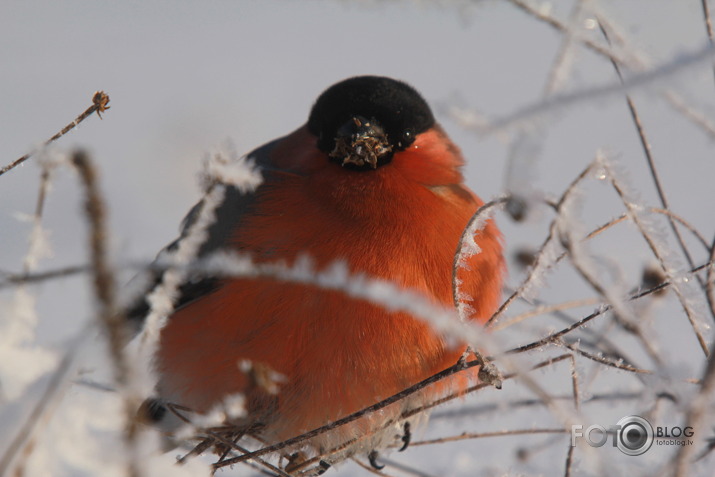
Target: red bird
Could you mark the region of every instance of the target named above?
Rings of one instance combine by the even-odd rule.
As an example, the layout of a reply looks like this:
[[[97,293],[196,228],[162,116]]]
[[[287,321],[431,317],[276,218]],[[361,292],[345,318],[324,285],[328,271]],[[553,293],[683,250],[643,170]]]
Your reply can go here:
[[[366,76],[349,78],[327,89],[315,102],[306,125],[250,153],[263,175],[263,182],[253,194],[244,195],[229,187],[200,254],[226,249],[249,253],[257,263],[283,262],[290,265],[301,255],[311,256],[318,270],[342,260],[351,272],[394,282],[402,287],[422,293],[436,304],[453,307],[451,286],[453,258],[465,225],[483,202],[463,184],[461,154],[436,121],[427,103],[412,86],[386,77]],[[204,413],[233,393],[245,393],[251,426],[264,442],[273,443],[313,430],[384,399],[456,363],[466,347],[450,348],[427,324],[406,313],[388,312],[379,306],[315,287],[266,279],[214,279],[184,286],[176,309],[161,332],[156,364],[160,379],[158,391],[163,399]],[[484,322],[497,307],[504,269],[499,231],[491,221],[474,237],[481,251],[469,259],[468,267],[458,272],[462,291],[469,296],[471,319]],[[454,379],[446,385],[427,388],[414,398],[315,438],[310,443],[314,450],[325,451],[357,438],[353,452],[379,445],[371,436],[383,424],[409,407],[415,407],[465,383]],[[283,376],[275,395],[256,385],[256,378],[239,365],[243,362],[258,364]]]

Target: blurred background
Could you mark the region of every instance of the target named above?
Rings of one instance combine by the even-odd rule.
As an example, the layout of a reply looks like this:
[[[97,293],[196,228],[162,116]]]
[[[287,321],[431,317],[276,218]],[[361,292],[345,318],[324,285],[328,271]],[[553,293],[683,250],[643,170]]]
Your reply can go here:
[[[618,176],[644,207],[662,207],[638,134],[608,52],[623,60],[622,76],[638,83],[629,93],[640,117],[671,210],[686,219],[709,243],[715,233],[714,196],[715,82],[712,59],[702,53],[709,43],[701,0],[453,1],[243,1],[204,2],[8,2],[0,4],[0,167],[38,146],[90,105],[93,92],[103,89],[112,100],[102,119],[92,116],[42,154],[0,177],[0,275],[21,273],[27,252],[43,164],[77,147],[88,150],[97,165],[110,218],[112,255],[115,263],[146,262],[176,237],[181,219],[202,194],[197,178],[203,158],[229,139],[242,154],[303,124],[315,99],[326,87],[349,76],[367,74],[389,75],[414,85],[433,106],[438,120],[464,152],[466,183],[486,201],[507,192],[523,195],[530,206],[523,222],[498,213],[508,252],[510,286],[518,285],[526,272],[513,258],[518,251],[535,251],[546,237],[554,212],[541,205],[540,198],[557,198],[600,151],[617,165]],[[585,416],[606,426],[623,416],[648,412],[666,425],[682,424],[696,386],[683,385],[682,380],[703,374],[704,355],[678,300],[672,293],[634,309],[644,328],[642,336],[625,331],[612,316],[594,325],[594,334],[583,337],[611,336],[637,367],[657,370],[656,375],[637,379],[625,371],[604,370],[591,360],[577,360]],[[389,457],[413,468],[386,467],[387,475],[559,475],[565,473],[569,435],[536,434],[464,440],[414,448]],[[78,275],[28,287],[31,314],[21,339],[0,338],[0,354],[22,347],[41,349],[56,357],[91,318],[94,305],[86,275]],[[502,391],[486,390],[436,412],[426,437],[559,426],[548,406],[526,403],[537,398],[516,381],[507,383]],[[36,267],[40,271],[88,263],[85,228],[76,173],[69,167],[54,168],[42,220],[47,246]],[[658,262],[634,225],[622,223],[590,242],[588,251],[605,283],[624,294],[641,286],[643,270]],[[656,446],[643,456],[629,457],[607,447],[573,455],[572,476],[633,470],[637,476],[664,469],[679,447]],[[572,226],[585,233],[626,211],[609,183],[595,176],[584,182]],[[531,303],[518,303],[507,315],[534,308],[538,302],[552,304],[598,296],[572,267],[560,266],[539,283]],[[0,449],[13,435],[23,413],[8,411],[17,396],[25,396],[26,407],[39,398],[42,378],[52,365],[29,369],[14,393],[0,393],[0,416],[18,418],[0,431]],[[546,316],[496,332],[511,346],[528,343],[564,326],[564,317]],[[31,465],[55,475],[93,475],[92,457],[46,452]],[[571,394],[571,369],[564,362],[534,376],[556,395]],[[662,216],[653,214],[653,233],[672,251],[677,274],[691,268]],[[697,327],[710,344],[712,321],[703,292],[689,280]],[[16,287],[0,287],[0,323],[20,315]],[[688,232],[682,232],[695,266],[707,262],[708,251]],[[111,431],[91,428],[92,416],[72,418],[78,436]],[[631,393],[631,398],[611,399],[585,407],[591,396],[611,392]],[[692,475],[709,475],[714,459],[710,454],[693,466]],[[339,468],[340,475],[362,475],[367,472],[350,461]],[[574,322],[594,309],[591,302],[567,312]],[[72,390],[66,399],[94,400],[93,395]],[[218,475],[252,475],[249,468],[237,468]],[[703,438],[712,436],[712,424],[698,430]],[[612,51],[599,27],[599,19],[614,46]],[[548,352],[524,360],[536,365]]]

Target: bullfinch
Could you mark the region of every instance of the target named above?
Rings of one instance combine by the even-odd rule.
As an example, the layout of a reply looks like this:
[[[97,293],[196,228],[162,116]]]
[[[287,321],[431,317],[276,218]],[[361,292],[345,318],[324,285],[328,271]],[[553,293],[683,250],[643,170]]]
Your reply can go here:
[[[244,194],[229,186],[198,256],[226,249],[250,255],[256,263],[283,263],[289,266],[307,255],[318,270],[342,261],[352,273],[388,281],[421,294],[436,304],[453,307],[453,261],[463,230],[483,201],[463,184],[463,156],[438,123],[424,98],[410,85],[387,77],[361,76],[344,80],[324,90],[312,107],[306,125],[249,153],[264,180],[253,193]],[[203,414],[233,394],[243,394],[247,408],[243,423],[253,436],[269,445],[317,428],[376,403],[456,363],[467,346],[451,346],[427,324],[405,312],[392,312],[367,300],[358,300],[336,290],[266,278],[207,278],[182,285],[174,310],[161,331],[155,363],[159,378],[157,389],[160,398]],[[504,268],[500,233],[491,219],[474,238],[480,250],[456,274],[472,320],[484,323],[498,306]],[[396,404],[311,439],[307,447],[318,453],[343,447],[348,453],[370,451],[382,444],[379,429],[405,411],[456,389],[464,389],[466,377],[456,376]],[[276,375],[275,386],[261,385],[255,374],[260,368]],[[148,310],[144,302],[129,314],[138,321]]]

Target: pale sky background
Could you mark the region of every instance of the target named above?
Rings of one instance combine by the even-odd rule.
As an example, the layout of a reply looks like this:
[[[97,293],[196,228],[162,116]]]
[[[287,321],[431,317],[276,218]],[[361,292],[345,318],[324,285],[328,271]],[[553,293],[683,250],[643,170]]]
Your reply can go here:
[[[20,2],[0,0],[0,165],[5,165],[45,140],[89,106],[94,90],[105,90],[112,100],[103,120],[93,117],[55,144],[60,151],[85,147],[96,161],[109,210],[115,261],[150,260],[159,249],[175,238],[180,220],[201,195],[197,179],[202,157],[229,138],[242,154],[303,124],[317,95],[336,81],[358,74],[380,74],[402,79],[416,87],[432,105],[439,120],[467,158],[466,183],[486,201],[505,191],[507,163],[516,129],[481,135],[463,129],[448,112],[450,106],[473,108],[495,120],[539,101],[563,35],[505,1],[356,1],[78,2]],[[633,93],[671,206],[712,241],[715,167],[713,137],[674,111],[659,93],[669,87],[715,124],[715,83],[711,64],[705,62]],[[601,148],[618,162],[629,182],[647,205],[659,206],[636,133],[621,93],[574,105],[526,124],[542,128],[524,176],[537,193],[557,196]],[[705,47],[707,38],[699,0],[595,0],[583,3],[614,23],[647,63],[654,66]],[[567,437],[557,436],[565,442],[541,452],[541,459],[518,461],[513,457],[516,448],[532,445],[540,439],[485,440],[416,449],[398,456],[404,463],[419,459],[428,475],[556,475],[562,471]],[[40,170],[37,157],[0,178],[0,272],[19,272],[31,226],[17,217],[34,211]],[[86,263],[85,230],[75,174],[66,168],[58,170],[44,216],[54,256],[40,262],[40,270]],[[53,347],[62,346],[92,311],[84,276],[31,288],[38,300],[38,343]],[[702,357],[675,299],[670,298],[657,315],[674,319],[656,323],[653,332],[669,338],[663,352],[672,367],[689,376],[699,375]],[[618,267],[625,283],[634,288],[651,254],[631,225],[595,240],[592,251]],[[617,82],[610,62],[577,45],[561,93]],[[584,230],[589,230],[622,213],[623,208],[608,186],[591,180],[582,192]],[[503,214],[496,216],[509,250],[542,242],[551,214],[543,208],[523,224],[516,224]],[[538,297],[552,301],[592,296],[572,271],[556,271]],[[438,423],[429,429],[435,435],[509,427],[544,425],[528,412],[523,416],[486,424]],[[546,13],[567,22],[574,1],[538,3]],[[504,337],[508,342],[522,343],[558,322],[552,320]],[[599,31],[586,29],[588,12],[573,27],[603,45]],[[650,465],[668,458],[673,449],[654,449],[648,453]],[[494,394],[484,393],[469,401],[474,407],[494,402]],[[623,470],[637,459],[608,453]],[[349,463],[341,469],[347,476],[365,473]],[[705,262],[707,254],[693,245],[696,265]],[[522,275],[510,262],[510,283],[516,283]],[[624,415],[641,410],[630,402],[617,414]],[[508,397],[532,395],[514,385]],[[565,386],[567,373],[562,369],[553,381]],[[10,292],[0,289],[0,300],[9,300]],[[588,307],[574,314],[585,316]]]

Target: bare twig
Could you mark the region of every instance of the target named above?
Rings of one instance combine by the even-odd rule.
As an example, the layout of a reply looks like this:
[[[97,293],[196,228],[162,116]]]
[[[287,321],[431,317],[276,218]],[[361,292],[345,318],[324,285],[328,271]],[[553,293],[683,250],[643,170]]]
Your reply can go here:
[[[562,22],[554,17],[542,11],[537,10],[527,2],[522,0],[510,0],[508,1],[532,17],[542,22],[547,24],[561,33],[568,34],[592,51],[610,60],[625,64],[627,63],[626,59],[620,56],[615,54],[610,50],[594,42],[590,39],[574,32],[572,28]]]
[[[699,391],[692,401],[686,413],[684,428],[688,426],[693,427],[700,423],[705,422],[705,417],[712,402],[712,395],[715,390],[715,352],[709,356],[705,370],[703,371],[702,383]],[[695,450],[695,445],[689,446],[680,446],[675,458],[675,477],[683,477],[689,475],[690,459]]]
[[[573,455],[575,448],[575,446],[573,446],[569,443],[567,450],[567,454],[565,464],[564,476],[566,477],[570,477],[571,473],[573,459]]]
[[[635,223],[652,252],[658,261],[663,271],[668,276],[669,272],[664,253],[647,231],[640,218],[635,206],[631,201],[627,199],[625,191],[613,173],[609,169],[608,173],[610,181],[612,185],[628,211],[634,223]],[[705,355],[709,357],[709,350],[706,341],[695,320],[694,313],[691,308],[682,292],[678,286],[673,286],[673,289],[686,315],[700,345]],[[670,223],[675,227],[674,221]],[[604,167],[609,168],[604,162]]]
[[[578,411],[580,408],[580,402],[579,381],[576,366],[576,360],[573,354],[570,357],[572,384],[572,391],[574,407]],[[569,477],[571,474],[573,455],[575,446],[569,444],[564,466],[564,476]]]
[[[647,164],[663,209],[669,210],[669,204],[658,173],[652,153],[652,149],[648,140],[638,111],[630,95],[626,94],[626,101],[632,118],[638,134]],[[667,214],[668,222],[685,257],[691,269],[695,266],[693,259],[672,217]],[[693,322],[692,312],[688,309],[676,286],[676,291],[696,333],[699,333]],[[621,70],[617,62],[612,60],[612,65],[620,81],[624,86],[625,82]],[[599,19],[598,23],[601,31],[606,40],[610,44],[610,39],[603,23]],[[708,354],[707,346],[699,335],[699,341],[706,355]],[[656,256],[665,270],[666,268],[661,258],[657,252],[653,250]],[[698,275],[697,278],[703,290],[705,289],[704,283]],[[715,319],[715,313],[711,316]],[[640,232],[644,233],[642,227]],[[646,238],[651,246],[650,240]],[[636,217],[632,218],[637,222]]]
[[[73,365],[78,346],[71,346],[51,377],[43,394],[28,417],[23,423],[22,427],[9,444],[0,460],[0,475],[8,475],[15,457],[27,454],[27,450],[32,444],[32,439],[42,419],[46,417],[58,403],[58,399],[70,383],[69,375],[75,369]],[[83,334],[77,342],[81,342]]]
[[[708,268],[706,276],[707,291],[706,295],[711,311],[711,313],[715,314],[715,247],[715,237],[710,248],[710,254],[709,259],[711,266]]]
[[[477,433],[468,433],[466,432],[459,435],[432,439],[414,442],[410,444],[411,447],[418,446],[438,444],[449,442],[486,438],[520,435],[557,434],[563,434],[567,432],[567,430],[560,428],[538,428],[534,429],[519,429]]]
[[[464,370],[482,365],[478,359],[465,363],[460,362],[384,400],[365,408],[350,415],[309,432],[246,454],[214,464],[214,469],[243,462],[299,444],[322,434],[361,418],[368,414],[376,412],[409,396],[432,384]],[[464,393],[454,393],[426,405],[403,412],[399,418],[401,420],[406,419],[439,405],[464,395]],[[571,354],[565,354],[542,362],[529,368],[530,371],[549,366],[564,359],[568,359]],[[351,441],[312,459],[315,460],[339,451],[354,441]],[[467,389],[465,393],[470,393],[491,385],[485,383],[479,383]],[[513,373],[504,376],[504,380],[512,379],[519,374]],[[383,425],[383,429],[393,424],[392,419]]]
[[[630,45],[625,45],[625,40],[620,38],[625,54],[616,55],[611,48],[606,48],[582,35],[574,35],[569,26],[556,18],[535,8],[523,0],[508,0],[513,4],[532,17],[550,26],[556,30],[575,39],[593,52],[604,58],[623,66],[633,65],[640,71],[646,70],[646,64]],[[682,97],[673,91],[666,89],[661,93],[672,107],[686,118],[706,132],[711,138],[715,137],[715,125],[702,113],[686,103]],[[705,13],[711,49],[715,48],[712,39],[712,24],[708,13]],[[602,16],[598,21],[614,29],[607,21]],[[702,0],[704,12],[707,8],[706,0]]]
[[[511,410],[543,406],[545,405],[541,400],[534,398],[530,399],[524,399],[507,402],[490,402],[485,404],[462,408],[455,410],[436,412],[431,416],[431,420],[444,419],[463,419],[470,417],[485,415],[492,416],[504,408]],[[644,392],[612,392],[608,393],[598,393],[581,400],[583,407],[589,404],[593,404],[607,402],[618,402],[630,400],[638,400],[643,398]],[[562,401],[572,401],[573,397],[572,393],[553,396],[554,399]]]
[[[522,353],[552,343],[559,338],[573,331],[582,327],[594,319],[612,310],[612,305],[605,305],[577,322],[557,332],[555,332],[541,339],[534,342],[511,349],[507,353]],[[628,297],[628,301],[636,300],[654,293],[671,286],[671,282],[663,282],[661,284]],[[712,265],[712,261],[690,270],[690,273],[696,273]]]
[[[637,374],[646,374],[651,375],[656,373],[650,370],[638,368],[626,363],[614,361],[610,359],[587,352],[571,344],[566,343],[562,340],[559,340],[559,343],[578,354],[585,357],[590,360],[597,362],[606,366]],[[697,378],[686,378],[681,380],[686,383],[699,385],[701,384],[701,380]]]
[[[551,243],[555,236],[556,226],[556,218],[552,220],[549,230],[549,233],[537,252],[535,261],[527,276],[522,283],[500,306],[484,325],[488,328],[494,326],[499,318],[511,304],[514,300],[522,295],[541,269],[551,265],[543,263],[546,255],[544,252]],[[590,163],[569,185],[562,194],[558,202],[555,207],[557,211],[564,202],[576,188],[580,182],[584,180],[593,168],[593,163]]]
[[[713,29],[713,25],[709,7],[708,0],[701,0],[701,4],[703,12],[704,19],[709,42],[711,46],[715,45],[715,35]],[[713,68],[714,80],[715,78],[715,64]]]
[[[563,311],[571,308],[575,308],[590,305],[595,305],[601,302],[601,300],[597,298],[587,298],[585,299],[573,300],[561,303],[550,305],[544,305],[538,306],[528,311],[515,316],[492,327],[494,331],[501,330],[514,325],[532,317],[539,316],[557,311]]]
[[[476,392],[490,386],[488,383],[479,383],[470,387],[463,393],[451,393],[446,396],[427,404],[406,412],[402,414],[401,418],[405,419],[453,400],[461,397],[464,395]],[[539,363],[529,368],[529,371],[531,371],[544,368],[569,358],[570,354],[562,354]],[[519,375],[516,373],[508,373],[503,376],[503,380],[506,381],[514,378]],[[545,405],[544,401],[540,401]]]
[[[434,383],[467,369],[482,365],[480,360],[474,360],[466,363],[460,362],[440,372],[435,374],[404,390],[395,394],[388,398],[338,420],[332,422],[308,432],[235,458],[226,460],[220,463],[220,466],[214,465],[215,468],[231,465],[271,453],[302,443],[322,434],[357,420],[367,415],[388,407],[390,405],[403,399]]]
[[[52,280],[58,278],[68,277],[89,272],[92,268],[88,265],[79,265],[77,266],[70,266],[48,271],[33,273],[9,274],[2,279],[5,281],[0,281],[0,290],[7,287],[27,284],[40,283],[48,280]]]
[[[108,261],[108,239],[106,223],[106,213],[103,199],[99,189],[97,173],[88,155],[81,150],[73,155],[73,163],[78,171],[85,190],[85,212],[90,226],[89,241],[94,289],[99,305],[98,317],[108,336],[109,350],[114,371],[115,381],[120,389],[127,387],[130,377],[129,365],[124,354],[124,347],[127,343],[126,322],[117,305],[117,290],[115,273]],[[139,403],[125,393],[124,400],[124,414],[125,422],[124,439],[128,450],[134,447],[138,431],[137,422],[134,416]],[[137,459],[130,457],[126,460],[129,477],[139,477],[140,473]]]
[[[82,113],[73,121],[67,125],[59,132],[46,141],[42,146],[46,146],[51,143],[60,138],[73,129],[79,124],[94,113],[96,112],[101,120],[101,113],[109,109],[109,96],[101,90],[94,93],[92,100],[93,104]],[[38,151],[32,151],[24,155],[0,169],[0,176],[12,169],[21,164]]]

